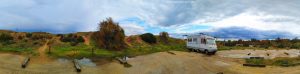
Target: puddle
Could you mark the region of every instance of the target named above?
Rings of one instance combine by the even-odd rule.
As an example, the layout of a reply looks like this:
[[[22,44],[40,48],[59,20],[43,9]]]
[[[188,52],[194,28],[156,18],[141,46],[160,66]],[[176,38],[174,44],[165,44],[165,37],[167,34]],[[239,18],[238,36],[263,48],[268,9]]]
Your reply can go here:
[[[63,58],[59,58],[57,61],[60,63],[69,63],[71,62],[67,59]]]
[[[91,61],[92,60],[87,58],[83,58],[78,60],[77,58],[79,64],[82,65],[92,67],[96,67],[96,64]]]

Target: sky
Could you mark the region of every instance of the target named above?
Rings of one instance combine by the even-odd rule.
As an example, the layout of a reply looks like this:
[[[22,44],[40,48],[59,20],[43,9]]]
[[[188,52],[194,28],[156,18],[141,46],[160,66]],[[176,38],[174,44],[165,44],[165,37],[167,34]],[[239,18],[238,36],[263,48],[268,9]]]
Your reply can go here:
[[[213,36],[221,38],[240,38],[247,39],[251,38],[266,39],[270,39],[278,37],[287,38],[300,37],[300,0],[0,0],[0,29],[29,32],[42,31],[54,33],[70,33],[75,32],[96,31],[98,27],[98,23],[110,17],[124,29],[127,36],[132,35],[147,33],[159,34],[159,32],[164,31],[168,32],[173,37],[182,37],[182,35],[187,34],[206,33]]]

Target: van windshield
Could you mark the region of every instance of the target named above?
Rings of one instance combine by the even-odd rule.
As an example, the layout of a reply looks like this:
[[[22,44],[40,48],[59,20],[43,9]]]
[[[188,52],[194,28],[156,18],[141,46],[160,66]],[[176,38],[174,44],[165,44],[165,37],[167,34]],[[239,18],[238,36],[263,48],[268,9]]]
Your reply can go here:
[[[214,39],[207,39],[207,44],[214,45],[216,44]]]

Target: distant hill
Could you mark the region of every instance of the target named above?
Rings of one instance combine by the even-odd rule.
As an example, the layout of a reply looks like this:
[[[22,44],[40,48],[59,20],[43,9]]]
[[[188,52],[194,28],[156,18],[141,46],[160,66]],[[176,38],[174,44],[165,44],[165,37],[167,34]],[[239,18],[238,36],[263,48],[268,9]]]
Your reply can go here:
[[[11,33],[16,31],[6,30],[0,30],[0,33]]]

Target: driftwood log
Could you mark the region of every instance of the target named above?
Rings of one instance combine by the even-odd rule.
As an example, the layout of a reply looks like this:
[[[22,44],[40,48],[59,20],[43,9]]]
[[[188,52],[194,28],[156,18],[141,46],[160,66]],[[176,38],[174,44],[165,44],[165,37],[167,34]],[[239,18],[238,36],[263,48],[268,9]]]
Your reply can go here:
[[[176,55],[176,54],[170,51],[167,51],[167,53],[174,55]]]
[[[81,68],[76,59],[73,60],[74,65],[74,69],[75,68],[77,72],[81,72]]]
[[[126,59],[122,59],[118,57],[116,59],[122,64],[126,64],[127,62],[127,60]]]
[[[22,68],[26,68],[26,67],[28,64],[30,60],[30,57],[29,57],[25,58],[25,59],[21,66]]]

